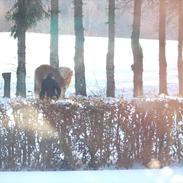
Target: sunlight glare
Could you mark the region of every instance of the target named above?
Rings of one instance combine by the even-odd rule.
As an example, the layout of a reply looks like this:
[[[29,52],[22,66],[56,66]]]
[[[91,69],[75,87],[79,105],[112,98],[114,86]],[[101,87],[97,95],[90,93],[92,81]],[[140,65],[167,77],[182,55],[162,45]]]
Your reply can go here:
[[[151,160],[148,164],[148,168],[155,169],[156,169],[160,168],[161,164],[160,164],[159,160],[158,160],[154,158],[152,159]]]
[[[36,133],[44,139],[49,138],[56,138],[58,137],[58,133],[50,123],[50,122],[45,119],[44,118],[38,111],[35,107],[31,106],[28,107],[19,109],[19,114],[21,114],[23,119],[19,120],[20,117],[16,115],[14,115],[15,120],[18,127],[18,128],[29,131],[32,133],[38,132]],[[30,117],[28,114],[31,114],[31,118]],[[29,120],[31,119],[31,121]]]

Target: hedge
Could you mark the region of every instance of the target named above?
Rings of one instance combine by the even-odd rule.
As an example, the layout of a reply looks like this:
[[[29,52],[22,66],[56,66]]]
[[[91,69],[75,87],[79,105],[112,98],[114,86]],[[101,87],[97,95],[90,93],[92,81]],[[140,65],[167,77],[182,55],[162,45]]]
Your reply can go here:
[[[131,100],[117,99],[90,98],[79,97],[56,101],[46,101],[19,99],[10,100],[8,104],[0,104],[0,170],[62,170],[95,169],[112,167],[115,168],[131,168],[137,162],[150,168],[158,168],[162,167],[183,161],[183,101],[176,99],[161,99],[157,98],[151,99],[135,99]]]

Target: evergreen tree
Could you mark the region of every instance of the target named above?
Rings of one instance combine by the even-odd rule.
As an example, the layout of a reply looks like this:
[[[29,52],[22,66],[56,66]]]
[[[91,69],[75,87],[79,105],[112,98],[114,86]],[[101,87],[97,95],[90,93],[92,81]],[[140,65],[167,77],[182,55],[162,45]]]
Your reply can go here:
[[[26,97],[26,48],[26,44],[25,46],[26,40],[26,33],[27,29],[34,25],[36,21],[42,18],[44,13],[42,6],[41,0],[17,0],[12,8],[8,13],[7,15],[8,19],[13,21],[14,23],[11,29],[11,34],[13,37],[18,39],[18,60],[17,75],[16,96],[19,96]]]

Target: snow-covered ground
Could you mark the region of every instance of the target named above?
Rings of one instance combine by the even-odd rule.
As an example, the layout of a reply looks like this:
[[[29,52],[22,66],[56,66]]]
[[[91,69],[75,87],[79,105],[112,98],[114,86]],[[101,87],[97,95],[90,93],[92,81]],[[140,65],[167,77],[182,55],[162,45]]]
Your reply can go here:
[[[172,169],[168,167],[164,167],[166,168],[164,168],[160,170],[153,169],[155,170],[140,169],[140,170],[109,170],[87,171],[78,171],[46,172],[0,172],[0,182],[3,183],[183,183],[183,169],[180,169],[176,168]]]
[[[134,168],[131,170],[109,170],[87,171],[78,171],[34,172],[0,172],[0,183],[139,183],[183,183],[183,168],[179,165],[174,167],[166,167],[162,169],[144,169]],[[87,91],[89,95],[93,93],[104,97],[105,93],[106,80],[105,67],[107,48],[107,38],[99,38],[85,37],[85,55],[86,77]],[[117,38],[115,48],[115,69],[116,91],[116,95],[119,97],[132,97],[133,82],[133,74],[131,70],[131,65],[133,62],[133,58],[130,45],[130,39]],[[34,72],[35,68],[42,64],[49,64],[49,35],[43,34],[28,33],[26,46],[27,92],[28,95],[32,93],[34,80]],[[144,91],[147,96],[158,95],[158,40],[141,40],[144,53]],[[10,35],[10,33],[0,33],[0,48],[1,52],[0,57],[0,64],[1,62],[0,72],[12,72],[11,87],[11,96],[15,97],[16,76],[17,60],[17,42]],[[168,82],[169,93],[172,95],[177,95],[178,82],[177,77],[177,41],[167,41]],[[67,66],[73,69],[74,67],[74,36],[60,36],[60,46],[59,50],[60,66]],[[74,94],[74,77],[70,86],[67,92],[67,96]],[[3,80],[0,75],[0,96],[3,96]]]
[[[88,95],[94,94],[97,95],[105,95],[106,81],[106,73],[105,68],[107,49],[107,38],[95,37],[86,37],[85,40],[85,55],[84,55],[86,71],[86,82]],[[116,95],[118,97],[133,97],[133,73],[131,69],[131,66],[133,62],[133,56],[131,50],[131,44],[130,39],[122,38],[116,38],[115,51],[115,73]],[[27,90],[27,92],[32,91],[29,94],[33,91],[34,71],[40,64],[49,64],[49,46],[50,38],[48,34],[27,33],[26,52]],[[144,73],[143,71],[144,89],[145,95],[158,95],[158,77],[159,73],[158,68],[159,65],[158,60],[158,40],[141,40],[144,56]],[[11,97],[15,96],[16,77],[17,59],[17,40],[10,37],[10,33],[1,33],[0,36],[1,40],[0,49],[1,50],[0,59],[1,66],[0,69],[0,73],[5,72],[12,72],[12,88]],[[178,90],[177,82],[178,84],[177,73],[177,41],[167,41],[167,63],[168,87],[170,95],[177,95]],[[65,35],[61,35],[59,41],[59,54],[60,66],[68,66],[74,70],[74,56],[75,40],[74,36]],[[74,77],[66,95],[72,95],[74,92]],[[0,96],[3,96],[3,80],[0,74]]]
[[[149,170],[147,169],[134,170],[136,169],[130,170],[109,170],[87,171],[65,171],[59,172],[61,171],[49,172],[0,172],[0,182],[3,183],[183,183],[183,169],[181,168],[174,168],[174,169],[167,167],[164,168],[160,170],[156,169]]]

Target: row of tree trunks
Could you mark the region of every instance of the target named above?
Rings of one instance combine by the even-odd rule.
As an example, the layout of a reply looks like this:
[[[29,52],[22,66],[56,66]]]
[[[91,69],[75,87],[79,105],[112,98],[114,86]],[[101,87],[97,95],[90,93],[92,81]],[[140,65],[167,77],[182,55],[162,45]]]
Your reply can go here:
[[[82,95],[86,96],[85,66],[84,63],[84,34],[82,8],[83,4],[83,0],[74,0],[74,19],[75,41],[75,55],[74,59],[75,67],[75,87],[76,95]],[[133,73],[134,91],[134,97],[143,96],[143,52],[139,41],[140,35],[141,14],[142,0],[134,0],[134,5],[133,28],[131,39],[131,43],[134,60],[134,64],[132,66]],[[115,97],[114,63],[115,17],[115,0],[108,0],[109,4],[108,5],[108,20],[109,24],[108,31],[108,51],[106,61],[106,68],[107,82],[106,97]],[[166,0],[159,0],[159,93],[168,94],[167,89],[167,65],[165,53],[166,53],[165,47],[166,45]],[[15,30],[16,28],[20,31],[17,33],[18,41],[18,59],[17,78],[17,82],[16,95],[26,97],[26,66],[26,58],[25,60],[26,49],[25,45],[27,25],[26,24],[26,20],[22,19],[15,21]],[[57,68],[59,67],[58,48],[58,36],[59,28],[58,30],[59,4],[59,0],[51,0],[51,16],[50,31],[51,35],[50,44],[50,63],[53,67]],[[182,50],[183,40],[182,19],[183,21],[182,1],[177,1],[179,8],[179,24],[178,63],[179,95],[183,96],[183,77],[182,73],[183,67]],[[23,15],[26,13],[27,3],[28,1],[22,0],[18,0],[17,2],[19,14]],[[25,15],[23,18],[27,16]]]

